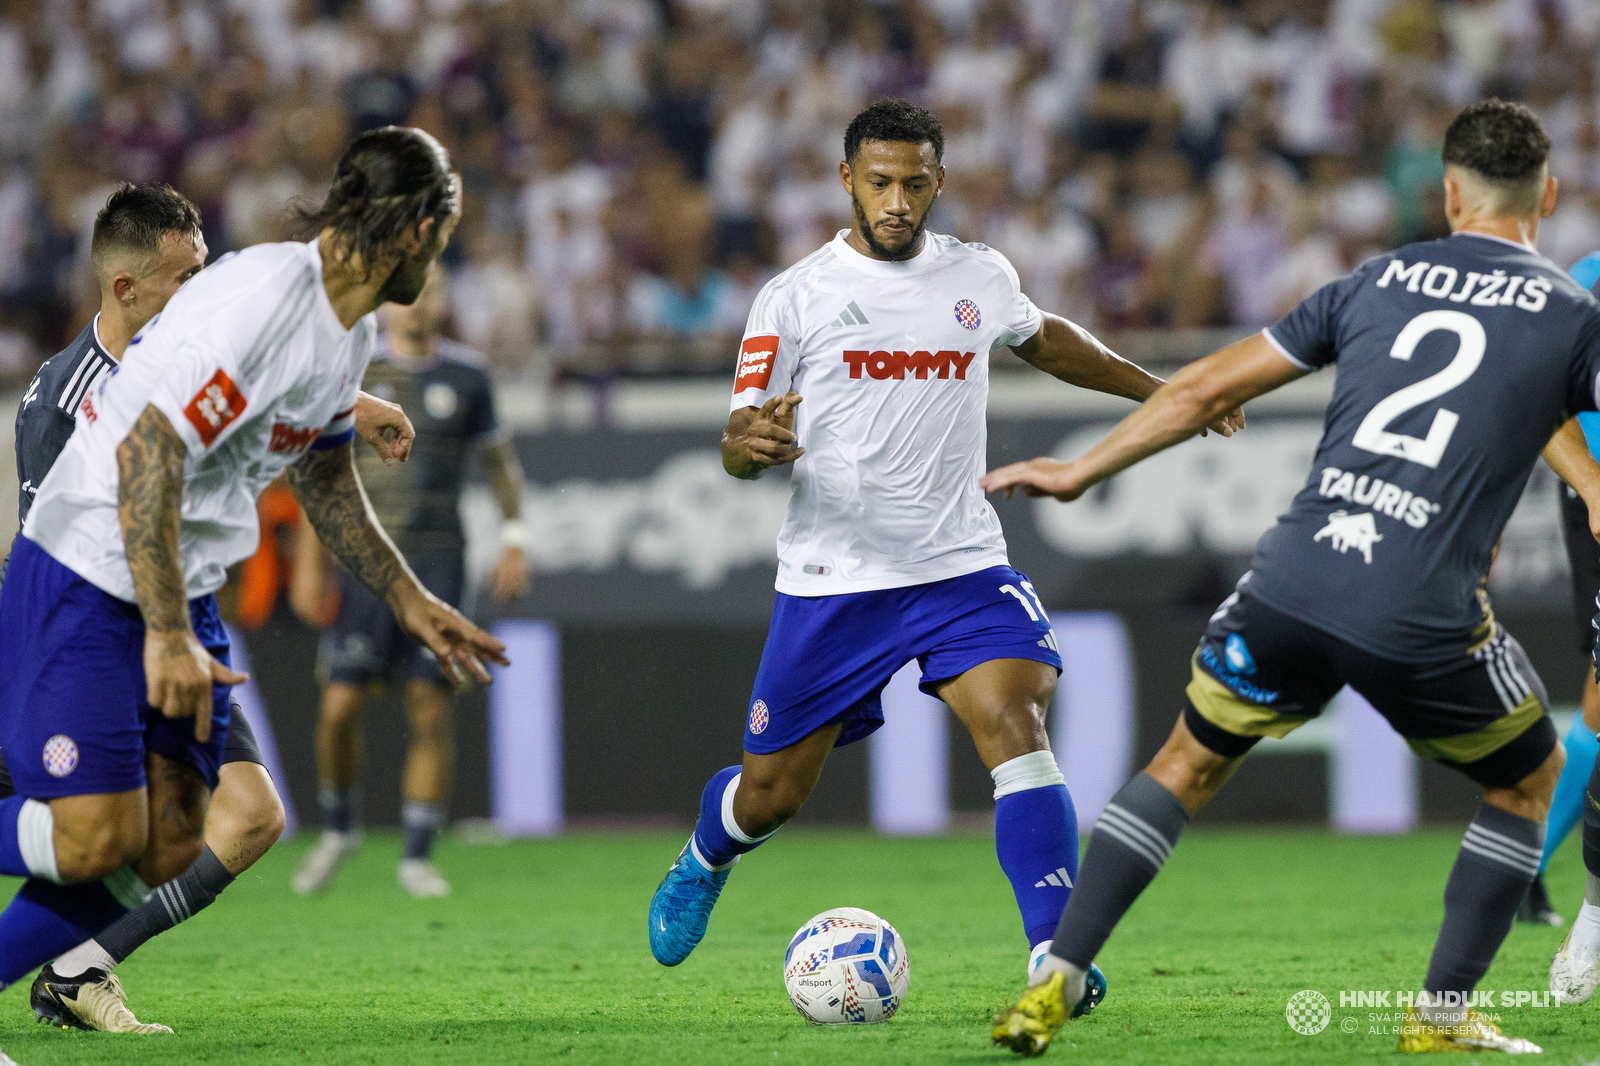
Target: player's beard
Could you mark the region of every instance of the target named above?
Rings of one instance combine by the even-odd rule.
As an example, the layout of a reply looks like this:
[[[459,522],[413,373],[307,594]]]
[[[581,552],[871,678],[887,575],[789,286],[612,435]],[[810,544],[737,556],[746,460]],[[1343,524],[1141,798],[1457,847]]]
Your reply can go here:
[[[394,269],[381,287],[377,295],[379,303],[394,303],[408,306],[415,303],[426,284],[431,263],[436,256],[436,251],[430,248],[415,255],[401,257]]]
[[[905,245],[898,249],[890,249],[877,240],[868,222],[865,210],[859,199],[852,193],[852,204],[855,221],[869,250],[878,258],[890,261],[903,261],[914,257],[920,249],[920,243],[931,209],[931,204],[912,228],[910,236]]]

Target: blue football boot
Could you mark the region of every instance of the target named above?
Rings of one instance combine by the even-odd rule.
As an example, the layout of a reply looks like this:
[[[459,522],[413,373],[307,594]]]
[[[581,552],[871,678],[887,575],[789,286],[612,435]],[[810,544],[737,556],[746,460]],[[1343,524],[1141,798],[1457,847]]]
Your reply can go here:
[[[707,869],[695,856],[691,837],[653,895],[648,914],[651,951],[657,961],[666,966],[675,966],[686,959],[705,935],[710,914],[733,867],[717,871]]]
[[[1095,963],[1091,963],[1087,969],[1085,995],[1072,1012],[1071,1017],[1078,1018],[1088,1014],[1103,1000],[1107,992],[1107,980],[1102,970]]]
[[[1069,1017],[1074,1018],[1081,1017],[1091,1012],[1105,997],[1107,990],[1107,981],[1103,972],[1097,965],[1091,962],[1086,973],[1086,986],[1084,998],[1077,1005]],[[1034,947],[1030,953],[1027,970],[1028,977],[1031,983],[1034,974],[1052,947],[1054,940],[1045,940]]]

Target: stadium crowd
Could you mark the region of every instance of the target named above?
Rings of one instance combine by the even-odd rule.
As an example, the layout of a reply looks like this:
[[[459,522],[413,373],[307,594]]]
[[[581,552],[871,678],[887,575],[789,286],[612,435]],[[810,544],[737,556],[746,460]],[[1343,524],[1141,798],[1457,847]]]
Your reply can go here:
[[[3,0],[0,12],[0,375],[22,379],[87,321],[95,296],[86,265],[88,226],[116,180],[167,180],[201,205],[212,254],[286,236],[286,202],[320,197],[341,146],[358,130],[407,121],[438,134],[462,168],[469,194],[460,236],[449,252],[456,332],[504,373],[540,380],[562,373],[727,370],[730,347],[761,284],[848,224],[848,204],[836,180],[840,133],[851,114],[876,96],[905,95],[936,109],[946,125],[947,186],[930,226],[1004,250],[1037,303],[1102,330],[1266,323],[1373,251],[1443,232],[1440,137],[1456,109],[1486,93],[1529,101],[1550,128],[1564,198],[1542,248],[1563,266],[1600,244],[1600,5],[1590,0],[322,0]]]

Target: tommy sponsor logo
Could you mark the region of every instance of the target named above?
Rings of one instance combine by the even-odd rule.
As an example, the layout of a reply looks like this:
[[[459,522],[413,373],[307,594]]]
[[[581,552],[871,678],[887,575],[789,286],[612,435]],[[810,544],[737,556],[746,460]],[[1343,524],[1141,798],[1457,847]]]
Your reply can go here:
[[[735,386],[735,393],[753,388],[765,390],[768,386],[779,345],[779,337],[775,335],[757,335],[745,339],[741,347]]]
[[[69,736],[59,734],[51,737],[45,744],[43,751],[43,764],[48,773],[57,778],[66,777],[74,771],[79,761],[79,748]]]
[[[303,428],[276,422],[272,427],[269,445],[269,452],[303,452],[320,436],[321,428]]]
[[[1072,881],[1065,867],[1058,867],[1055,871],[1046,875],[1044,879],[1036,882],[1034,887],[1043,888],[1052,886],[1070,888],[1072,887]]]
[[[203,444],[209,447],[216,439],[243,411],[247,405],[247,400],[224,371],[219,369],[184,409],[184,413],[199,435]]]
[[[756,699],[752,705],[749,718],[749,728],[751,733],[757,735],[761,733],[767,728],[770,719],[767,705],[760,699]]]
[[[1441,506],[1390,483],[1367,475],[1358,476],[1330,466],[1323,469],[1318,493],[1325,498],[1340,498],[1361,506],[1370,506],[1373,511],[1404,522],[1413,528],[1421,529],[1428,523],[1430,516],[1441,511]]]
[[[905,380],[909,370],[919,380],[927,380],[931,374],[938,379],[950,379],[963,380],[976,353],[945,350],[934,353],[927,352],[845,350],[842,359],[850,368],[850,379],[861,379],[865,370],[866,376],[878,380]]]
[[[80,409],[87,421],[92,424],[97,421],[98,415],[93,403],[93,395],[86,395],[80,405]]]
[[[1468,272],[1458,289],[1459,272],[1453,267],[1420,261],[1408,265],[1398,258],[1390,261],[1376,285],[1384,289],[1397,282],[1405,285],[1407,292],[1481,307],[1512,306],[1535,313],[1544,309],[1554,284],[1544,276],[1508,276],[1504,270],[1495,270],[1488,274]]]

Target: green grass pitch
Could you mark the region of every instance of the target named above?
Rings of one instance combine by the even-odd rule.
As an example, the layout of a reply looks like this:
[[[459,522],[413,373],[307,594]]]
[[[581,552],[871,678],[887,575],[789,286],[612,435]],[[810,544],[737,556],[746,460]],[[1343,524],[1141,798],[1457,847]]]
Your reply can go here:
[[[301,900],[287,882],[310,837],[284,842],[203,915],[152,943],[122,969],[136,1014],[175,1026],[175,1037],[133,1037],[50,1030],[33,1024],[23,985],[0,993],[0,1046],[24,1064],[483,1063],[641,1063],[653,1066],[764,1063],[1004,1063],[1013,1057],[988,1046],[986,1020],[1022,986],[1025,947],[1009,889],[984,834],[897,841],[857,832],[783,833],[738,868],[697,953],[676,970],[659,967],[648,955],[644,916],[648,897],[682,841],[682,834],[575,835],[547,841],[473,846],[446,840],[438,856],[457,893],[444,901],[411,901],[395,885],[396,838],[375,834],[327,896]],[[1370,1034],[1370,1011],[1339,1007],[1338,991],[1406,988],[1419,983],[1441,915],[1442,886],[1460,836],[1451,831],[1396,838],[1343,838],[1320,832],[1199,830],[1190,834],[1101,955],[1111,993],[1099,1012],[1066,1028],[1044,1061],[1099,1063],[1343,1063],[1397,1060],[1393,1036]],[[783,993],[780,962],[788,936],[814,913],[839,904],[867,907],[890,919],[905,936],[912,966],[908,1002],[889,1024],[820,1030],[804,1024]],[[1580,1007],[1502,1010],[1506,1030],[1544,1045],[1551,1066],[1600,1060],[1600,1003]],[[1495,990],[1541,990],[1561,930],[1517,926],[1483,986]],[[1285,1021],[1286,1000],[1301,989],[1317,989],[1334,1002],[1332,1025],[1316,1036],[1299,1036]],[[1558,855],[1548,877],[1555,903],[1571,916],[1581,895],[1581,865],[1575,840]]]

